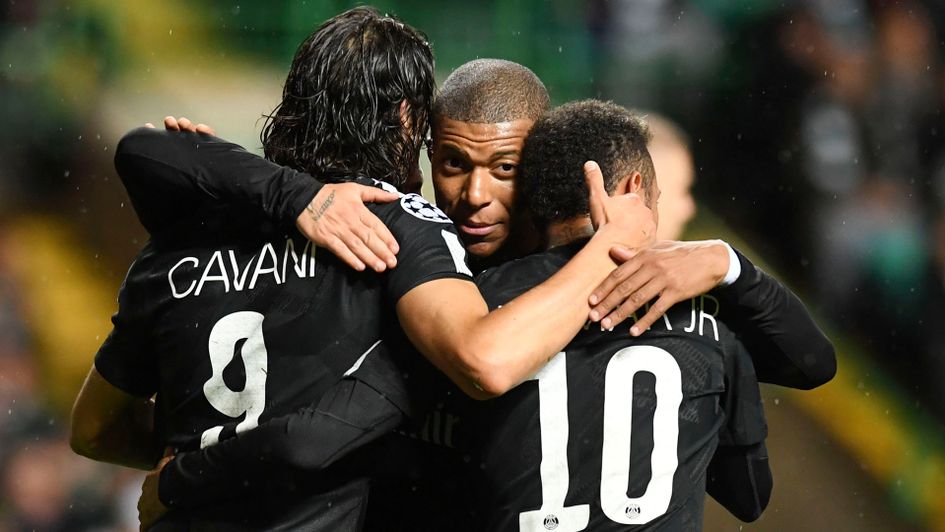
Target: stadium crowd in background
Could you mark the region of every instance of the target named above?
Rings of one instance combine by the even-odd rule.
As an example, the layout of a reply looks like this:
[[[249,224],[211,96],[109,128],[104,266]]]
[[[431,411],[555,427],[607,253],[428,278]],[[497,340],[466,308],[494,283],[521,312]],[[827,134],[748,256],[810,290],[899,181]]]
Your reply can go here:
[[[945,376],[945,338],[933,319],[945,305],[945,114],[945,76],[942,47],[945,30],[945,8],[941,3],[912,0],[808,1],[761,4],[755,14],[694,2],[595,2],[593,35],[604,65],[622,64],[623,68],[604,68],[598,90],[622,104],[660,110],[680,122],[689,133],[698,172],[696,195],[795,283],[812,291],[810,303],[833,317],[833,326],[862,340],[880,363],[932,413],[945,422],[945,398],[938,389]]]

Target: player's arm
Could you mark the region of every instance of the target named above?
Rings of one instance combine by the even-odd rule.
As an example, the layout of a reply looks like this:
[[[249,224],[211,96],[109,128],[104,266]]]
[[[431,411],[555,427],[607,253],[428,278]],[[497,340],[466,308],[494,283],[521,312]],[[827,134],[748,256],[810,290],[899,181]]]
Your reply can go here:
[[[146,470],[153,468],[161,455],[161,448],[153,431],[153,402],[149,399],[131,395],[110,384],[92,367],[75,402],[71,415],[70,444],[74,452],[91,459]]]
[[[527,379],[543,366],[574,337],[585,323],[589,309],[588,296],[614,267],[607,253],[615,241],[634,246],[647,245],[655,227],[651,213],[636,195],[609,197],[604,189],[599,169],[594,163],[588,179],[592,214],[604,222],[590,241],[568,264],[545,282],[491,313],[475,285],[462,279],[439,279],[420,284],[399,298],[396,309],[403,329],[415,347],[471,397],[484,399],[500,395]]]
[[[164,131],[143,127],[131,131],[123,137],[116,148],[115,165],[143,225],[153,235],[171,227],[190,212],[214,201],[252,209],[288,225],[294,224],[318,245],[330,250],[351,266],[361,270],[367,265],[379,271],[395,265],[398,246],[387,228],[364,206],[364,202],[393,201],[397,196],[379,189],[351,183],[323,184],[310,175],[277,165],[246,151],[242,147],[211,136],[187,131]]]
[[[132,265],[119,291],[118,310],[112,317],[113,328],[95,355],[95,361],[73,407],[70,439],[72,447],[77,453],[90,458],[145,469],[152,468],[160,456],[160,446],[153,429],[153,404],[151,399],[157,391],[158,375],[154,354],[150,349],[151,314],[158,303],[143,287],[143,280],[150,275],[150,242]]]
[[[630,316],[654,298],[642,318],[635,323],[633,334],[640,334],[674,304],[710,290],[720,298],[726,323],[741,335],[757,366],[759,381],[802,389],[810,389],[829,381],[836,372],[836,360],[833,346],[816,324],[801,300],[791,291],[724,242],[716,240],[699,242],[662,242],[648,249],[631,252],[619,249],[614,251],[614,259],[623,262],[591,296],[592,303],[597,303],[590,316],[594,320],[603,320],[605,327],[611,327]]]
[[[351,452],[389,433],[407,419],[402,411],[383,394],[355,378],[346,378],[333,387],[317,403],[290,414],[269,420],[250,430],[203,449],[179,453],[150,473],[144,483],[139,505],[143,526],[159,518],[169,510],[191,510],[237,498],[283,489],[283,480],[300,471],[317,474]]]
[[[752,522],[759,518],[767,506],[773,486],[773,479],[769,464],[767,451],[764,441],[753,445],[737,446],[720,445],[717,449],[709,465],[707,473],[706,492],[737,518],[746,522]]]
[[[744,521],[751,521],[758,518],[767,505],[773,484],[765,443],[767,436],[767,426],[757,376],[751,358],[744,345],[729,331],[723,331],[721,337],[724,355],[725,375],[725,391],[721,399],[722,410],[725,414],[725,423],[719,433],[719,444],[707,471],[707,492],[734,515]]]
[[[739,252],[733,251],[740,265],[741,274],[732,284],[715,290],[722,306],[722,319],[735,331],[750,354],[759,381],[801,389],[812,389],[831,380],[837,369],[835,352],[832,344],[816,324],[803,303],[793,292],[751,262]]]

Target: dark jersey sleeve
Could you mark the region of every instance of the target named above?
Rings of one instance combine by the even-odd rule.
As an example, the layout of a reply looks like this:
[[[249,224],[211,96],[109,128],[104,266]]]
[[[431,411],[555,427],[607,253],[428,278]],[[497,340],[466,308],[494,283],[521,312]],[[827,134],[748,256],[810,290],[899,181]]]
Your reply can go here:
[[[788,289],[736,251],[741,267],[741,274],[733,284],[713,291],[723,302],[722,309],[731,309],[722,319],[738,334],[751,354],[760,381],[795,388],[810,389],[828,382],[836,372],[836,358],[832,344],[818,327],[799,298]]]
[[[171,132],[148,128],[139,128],[127,133],[118,144],[115,156],[115,165],[142,224],[153,234],[172,225],[192,210],[213,201],[260,210],[272,220],[292,224],[323,185],[311,176],[273,163],[246,151],[241,147],[218,138],[189,132]]]
[[[750,356],[742,344],[728,334],[725,344],[725,392],[722,398],[726,421],[719,434],[719,444],[707,471],[707,492],[734,515],[744,521],[754,521],[765,508],[770,495],[772,483],[764,441],[767,435],[767,427],[758,382]]]
[[[385,395],[355,378],[346,378],[330,389],[319,402],[296,412],[267,421],[255,428],[201,450],[179,453],[162,470],[159,482],[159,498],[170,509],[191,510],[237,498],[281,489],[284,480],[299,472],[311,474],[325,469],[357,449],[389,433],[404,420],[404,415]]]
[[[452,221],[436,207],[417,194],[407,194],[396,202],[372,207],[400,244],[397,267],[386,273],[388,301],[395,304],[400,298],[412,289],[424,283],[443,278],[454,278],[473,281],[472,275],[467,265],[466,254]]]
[[[719,445],[739,446],[751,445],[765,441],[767,434],[767,426],[758,381],[751,358],[743,345],[729,336],[730,341],[725,342],[726,360],[725,392],[722,405],[726,416],[726,422],[720,433]]]
[[[767,450],[764,442],[744,446],[736,445],[725,445],[718,447],[708,467],[705,491],[737,518],[746,522],[751,522],[759,518],[767,506],[773,485],[773,479],[769,464]]]
[[[156,355],[150,348],[149,336],[154,308],[158,300],[146,293],[144,280],[149,274],[149,244],[138,256],[131,266],[119,291],[118,302],[118,310],[112,317],[113,329],[95,355],[95,368],[106,381],[125,392],[138,397],[150,397],[158,390],[158,361]]]

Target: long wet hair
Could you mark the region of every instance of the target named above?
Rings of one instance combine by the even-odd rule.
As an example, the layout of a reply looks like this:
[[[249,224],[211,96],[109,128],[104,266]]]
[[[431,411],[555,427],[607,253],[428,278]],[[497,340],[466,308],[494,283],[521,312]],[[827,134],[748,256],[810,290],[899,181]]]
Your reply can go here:
[[[373,7],[357,7],[330,19],[300,45],[295,55],[284,88],[282,101],[267,119],[261,137],[266,157],[274,162],[307,172],[329,181],[355,176],[372,177],[400,187],[416,163],[419,151],[427,133],[435,86],[433,53],[424,34],[391,16],[381,14]],[[402,118],[401,103],[405,101],[406,107]]]

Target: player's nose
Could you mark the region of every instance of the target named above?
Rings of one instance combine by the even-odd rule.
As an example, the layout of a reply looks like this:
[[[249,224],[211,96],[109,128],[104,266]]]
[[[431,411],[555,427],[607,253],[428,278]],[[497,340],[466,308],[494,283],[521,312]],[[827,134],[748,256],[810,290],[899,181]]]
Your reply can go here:
[[[491,178],[487,169],[477,167],[472,170],[466,184],[464,195],[467,203],[472,207],[479,208],[489,204],[493,199],[490,186]]]

